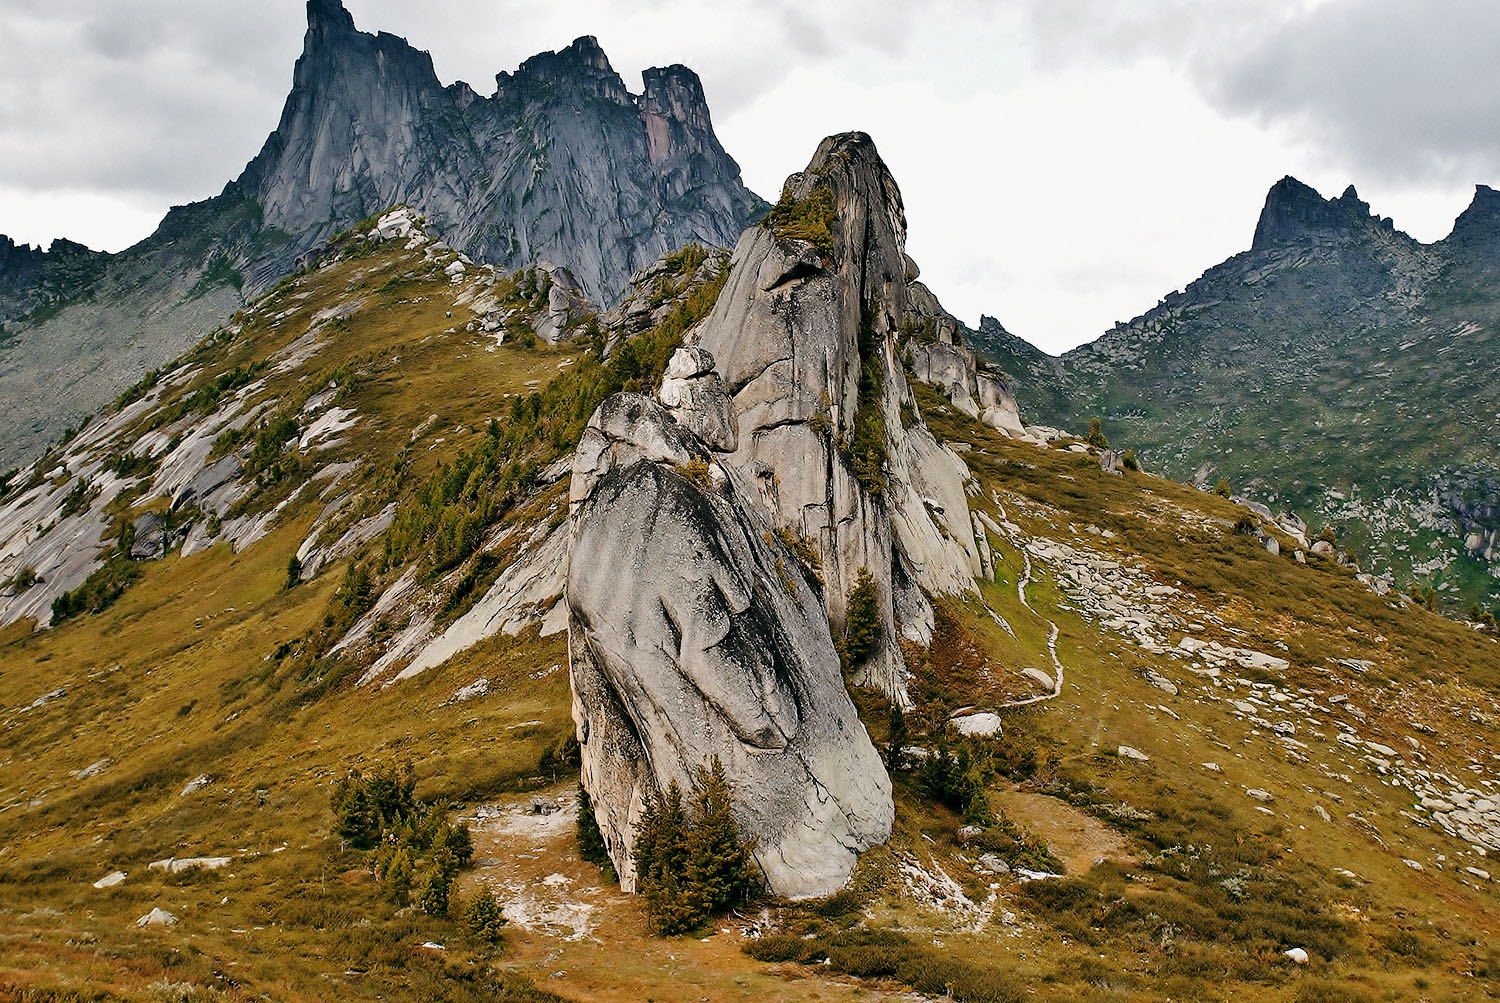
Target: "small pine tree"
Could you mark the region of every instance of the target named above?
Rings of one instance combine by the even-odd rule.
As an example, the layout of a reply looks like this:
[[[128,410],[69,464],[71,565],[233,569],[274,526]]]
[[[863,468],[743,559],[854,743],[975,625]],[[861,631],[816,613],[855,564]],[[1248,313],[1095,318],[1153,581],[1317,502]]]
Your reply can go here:
[[[696,922],[684,888],[687,866],[687,821],[680,787],[674,778],[664,795],[648,794],[652,830],[647,838],[638,840],[636,851],[637,881],[656,931],[664,935],[674,935],[692,929]]]
[[[1102,421],[1099,417],[1090,418],[1090,421],[1086,440],[1089,445],[1099,449],[1107,449],[1109,445],[1108,440],[1102,430]]]
[[[501,929],[506,922],[501,909],[488,885],[481,885],[479,890],[464,910],[463,920],[466,931],[475,938],[488,943],[495,943],[501,939]]]
[[[881,621],[878,586],[868,569],[861,567],[857,573],[855,585],[848,598],[846,611],[845,650],[850,668],[858,666],[875,653],[882,636],[883,626]]]
[[[390,899],[399,906],[405,906],[409,900],[413,878],[413,866],[410,853],[406,846],[400,845],[385,868],[383,879],[385,890]]]
[[[891,703],[888,713],[888,739],[884,757],[888,771],[895,772],[902,768],[905,756],[904,748],[909,738],[909,732],[904,713],[898,705]]]
[[[461,823],[456,826],[445,826],[442,838],[442,846],[450,853],[456,869],[467,868],[472,861],[473,855],[472,837],[467,823]]]
[[[1232,489],[1227,479],[1221,478],[1215,487],[1214,493],[1219,496],[1226,499],[1232,497]]]
[[[302,563],[295,554],[290,557],[287,565],[286,574],[285,588],[290,589],[295,587],[301,583]]]
[[[741,840],[732,810],[732,794],[720,759],[716,754],[709,769],[700,769],[690,797],[691,824],[686,834],[687,876],[685,895],[694,926],[711,916],[722,914],[746,900],[753,889],[753,870],[749,847]]]
[[[450,902],[450,880],[439,867],[430,866],[421,891],[419,904],[424,913],[435,916],[447,916]]]
[[[338,817],[337,830],[340,838],[356,849],[367,850],[373,847],[379,835],[379,820],[370,799],[364,782],[358,771],[352,771],[336,785],[333,795],[333,807]]]

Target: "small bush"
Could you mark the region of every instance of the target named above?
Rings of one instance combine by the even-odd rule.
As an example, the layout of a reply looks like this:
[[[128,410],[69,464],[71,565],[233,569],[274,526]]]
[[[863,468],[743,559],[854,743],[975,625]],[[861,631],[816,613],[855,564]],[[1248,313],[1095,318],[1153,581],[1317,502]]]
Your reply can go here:
[[[798,199],[785,190],[779,202],[763,217],[762,225],[780,238],[802,240],[812,243],[826,259],[833,256],[833,241],[832,228],[836,217],[832,191],[826,183],[817,183],[808,198]]]
[[[490,943],[494,943],[500,940],[503,926],[506,922],[500,907],[488,886],[481,886],[479,891],[465,909],[463,919],[465,930],[474,938]]]
[[[798,936],[786,935],[768,935],[749,942],[745,948],[746,953],[755,960],[768,963],[798,962],[807,964],[819,958],[818,944]]]
[[[857,667],[877,651],[883,635],[883,627],[880,608],[878,585],[867,568],[859,568],[855,584],[848,597],[846,611],[846,626],[844,634],[844,646],[850,668]]]

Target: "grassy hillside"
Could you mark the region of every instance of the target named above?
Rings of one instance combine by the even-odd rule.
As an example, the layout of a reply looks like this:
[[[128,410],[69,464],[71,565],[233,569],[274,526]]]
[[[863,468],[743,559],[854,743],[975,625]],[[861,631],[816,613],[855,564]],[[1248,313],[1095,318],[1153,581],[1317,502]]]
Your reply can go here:
[[[229,404],[260,415],[220,447],[245,456],[247,494],[221,519],[225,536],[284,503],[257,540],[146,561],[114,604],[37,633],[20,621],[0,641],[0,999],[909,999],[910,989],[967,1000],[1460,1000],[1500,996],[1499,917],[1486,854],[1500,850],[1499,761],[1490,750],[1500,666],[1498,639],[1367,588],[1334,561],[1265,548],[1280,533],[1229,502],[1153,476],[1105,474],[1090,452],[1015,443],[955,412],[934,388],[918,388],[925,421],[966,460],[996,575],[968,597],[939,601],[933,646],[907,650],[917,708],[905,718],[896,837],[864,859],[851,889],[819,904],[774,903],[680,939],[651,938],[640,906],[576,856],[566,637],[546,630],[547,595],[514,635],[498,630],[424,671],[396,681],[426,650],[403,640],[429,619],[431,637],[454,625],[563,523],[566,483],[541,476],[600,392],[652,381],[668,349],[717,293],[713,258],[652,280],[652,323],[604,363],[596,339],[522,348],[527,278],[443,275],[451,259],[395,246],[346,244],[321,267],[287,282],[206,343],[89,451],[119,451],[157,430],[166,441]],[[418,796],[472,827],[475,864],[458,879],[462,897],[492,887],[511,919],[498,946],[390,897],[366,854],[342,845],[330,799],[340,778],[411,763]],[[392,505],[391,523],[289,587],[288,564],[316,528],[324,541],[363,525]],[[472,322],[479,284],[516,310],[504,344]],[[947,722],[975,710],[1001,714],[999,737],[963,740]],[[886,750],[895,721],[873,695],[855,694],[876,745]],[[109,501],[123,516],[168,504],[148,492]],[[211,401],[221,376],[265,362],[248,383]],[[220,868],[151,869],[172,858],[231,858]],[[351,425],[301,443],[334,409]],[[178,917],[175,926],[136,926],[158,906]],[[59,449],[75,479],[93,460]],[[326,470],[357,461],[330,492]],[[562,811],[532,814],[534,795]],[[118,869],[122,884],[92,887]]]

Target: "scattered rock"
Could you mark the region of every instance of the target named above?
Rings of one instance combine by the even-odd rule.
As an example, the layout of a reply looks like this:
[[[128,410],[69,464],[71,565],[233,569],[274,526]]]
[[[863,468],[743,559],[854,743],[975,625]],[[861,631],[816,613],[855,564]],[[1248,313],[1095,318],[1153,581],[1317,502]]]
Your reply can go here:
[[[1050,692],[1056,689],[1056,683],[1054,679],[1051,675],[1040,669],[1033,667],[1029,667],[1021,669],[1021,674],[1037,682]]]
[[[1269,803],[1275,800],[1274,795],[1263,789],[1255,788],[1251,788],[1244,791],[1248,796],[1256,800]]]
[[[127,876],[126,872],[115,870],[94,882],[92,885],[95,889],[105,889],[115,887],[121,884],[126,880]]]
[[[451,696],[439,706],[446,706],[466,702],[487,695],[490,691],[490,682],[488,678],[480,678],[454,692]]]
[[[173,926],[179,921],[177,916],[159,907],[154,907],[151,911],[137,920],[136,925],[142,928],[150,926]]]
[[[1118,757],[1144,762],[1149,761],[1150,757],[1141,751],[1127,745],[1119,745],[1117,752]]]
[[[1294,947],[1283,952],[1283,956],[1295,963],[1301,965],[1307,964],[1309,960],[1309,955],[1307,951],[1299,947]]]
[[[187,782],[178,795],[184,797],[192,794],[210,785],[213,781],[212,777],[207,774],[200,774]]]
[[[998,714],[991,712],[979,712],[951,718],[949,723],[962,734],[973,736],[992,736],[1000,734],[1002,730],[1002,720]]]
[[[1178,687],[1171,681],[1153,669],[1148,669],[1145,674],[1147,681],[1157,688],[1173,696],[1178,695]]]
[[[208,870],[217,870],[229,864],[233,858],[228,856],[212,857],[168,858],[151,862],[148,867],[153,870],[159,870],[174,874],[196,868]]]
[[[1011,872],[1010,866],[996,854],[988,853],[981,856],[977,863],[977,869],[983,873],[1003,875]]]

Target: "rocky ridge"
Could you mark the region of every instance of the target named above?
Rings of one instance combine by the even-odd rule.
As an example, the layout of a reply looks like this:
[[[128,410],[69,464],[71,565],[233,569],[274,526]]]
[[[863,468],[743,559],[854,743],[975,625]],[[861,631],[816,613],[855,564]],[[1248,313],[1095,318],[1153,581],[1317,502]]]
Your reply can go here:
[[[1269,191],[1250,250],[1228,259],[1145,313],[1055,360],[996,330],[976,341],[991,360],[1016,377],[1021,403],[1036,420],[1078,428],[1091,415],[1101,415],[1113,440],[1137,448],[1154,469],[1211,487],[1222,476],[1242,493],[1318,528],[1330,524],[1369,572],[1399,583],[1433,584],[1452,609],[1500,598],[1500,569],[1494,550],[1500,462],[1491,433],[1500,421],[1500,383],[1495,380],[1500,303],[1491,293],[1500,270],[1500,198],[1482,184],[1447,238],[1424,246],[1372,212],[1352,187],[1330,200],[1293,178],[1284,178]]]
[[[547,262],[568,269],[581,295],[595,304],[612,305],[631,274],[685,244],[728,245],[765,204],[742,185],[738,167],[718,143],[697,75],[679,64],[645,71],[643,94],[631,94],[592,37],[528,60],[512,73],[500,73],[494,95],[483,97],[466,84],[441,85],[428,55],[392,34],[361,32],[338,0],[310,0],[304,47],[278,127],[241,175],[215,197],[171,210],[153,235],[118,255],[102,256],[62,241],[48,254],[0,243],[0,409],[14,417],[0,443],[0,469],[31,458],[64,429],[98,410],[139,377],[177,357],[244,303],[296,268],[330,236],[394,205],[410,204],[436,235],[474,260],[511,270]]]

